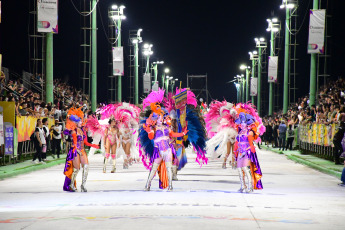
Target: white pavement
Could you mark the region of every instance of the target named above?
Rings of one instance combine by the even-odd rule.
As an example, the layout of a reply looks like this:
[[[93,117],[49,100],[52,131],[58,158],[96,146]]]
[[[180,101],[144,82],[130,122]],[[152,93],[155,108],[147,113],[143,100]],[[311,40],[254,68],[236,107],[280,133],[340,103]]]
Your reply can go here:
[[[109,173],[102,174],[102,158],[99,154],[90,158],[91,167],[87,184],[88,193],[71,193],[62,191],[64,179],[62,165],[0,181],[0,229],[103,229],[150,229],[157,228],[161,230],[168,229],[300,229],[345,229],[345,189],[337,186],[338,180],[332,177],[287,160],[285,156],[266,151],[259,151],[258,155],[263,173],[263,183],[264,189],[250,194],[242,194],[237,192],[240,186],[237,171],[230,169],[221,169],[221,162],[209,160],[209,164],[201,168],[194,161],[191,154],[188,165],[178,175],[179,181],[173,182],[174,192],[166,192],[158,189],[158,180],[154,180],[150,192],[143,191],[148,173],[141,164],[135,164],[127,170],[123,170],[121,159],[117,164],[117,171],[114,175],[110,173],[111,165],[107,166]],[[80,171],[77,183],[80,190],[81,176]]]

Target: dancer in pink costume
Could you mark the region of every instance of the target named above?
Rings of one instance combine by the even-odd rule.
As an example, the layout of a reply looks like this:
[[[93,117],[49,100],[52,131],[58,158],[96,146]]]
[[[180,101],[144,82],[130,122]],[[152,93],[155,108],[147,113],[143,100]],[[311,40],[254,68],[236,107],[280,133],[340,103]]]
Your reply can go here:
[[[237,113],[235,109],[233,104],[229,103],[225,100],[221,102],[216,100],[211,102],[208,113],[205,116],[206,127],[209,139],[207,142],[207,150],[208,154],[215,158],[220,156],[224,158],[222,166],[223,169],[226,169],[227,160],[230,155],[230,163],[234,169],[233,152],[234,148],[234,144],[236,140],[237,132],[235,122],[236,115]]]
[[[116,104],[110,104],[98,109],[97,113],[101,115],[101,120],[108,120],[108,125],[100,125],[98,120],[93,116],[93,119],[89,119],[90,126],[89,129],[94,132],[99,132],[102,130],[104,142],[105,142],[105,152],[104,157],[103,172],[106,173],[106,167],[108,163],[111,155],[113,166],[111,172],[112,173],[116,172],[116,158],[120,157],[119,151],[120,147],[123,147],[124,153],[124,163],[123,168],[128,170],[129,160],[139,156],[138,151],[136,148],[134,139],[137,132],[140,110],[138,107],[128,103],[118,103]]]

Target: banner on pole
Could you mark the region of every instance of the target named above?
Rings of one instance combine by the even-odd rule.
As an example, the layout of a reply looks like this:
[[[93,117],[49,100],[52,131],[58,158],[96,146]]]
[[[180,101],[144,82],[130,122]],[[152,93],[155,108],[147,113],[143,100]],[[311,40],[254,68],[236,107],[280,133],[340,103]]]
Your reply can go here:
[[[250,96],[257,96],[257,88],[258,78],[251,78],[250,85]]]
[[[308,49],[308,53],[310,54],[314,53],[323,54],[324,52],[324,44],[325,28],[325,24],[326,10],[310,10],[310,19],[309,32]]]
[[[157,81],[153,81],[152,86],[152,91],[158,91],[159,89],[159,82]]]
[[[9,125],[5,125],[5,155],[12,155],[13,153],[13,126]]]
[[[277,82],[278,70],[278,56],[269,56],[268,75],[268,82],[276,83]]]
[[[143,79],[143,86],[144,90],[143,88],[144,93],[150,93],[151,89],[151,74],[149,73],[145,73]]]
[[[54,33],[58,33],[58,0],[37,0],[37,31],[40,32],[50,33],[50,32]]]
[[[124,69],[123,52],[123,47],[114,47],[112,48],[113,66],[113,75],[116,76],[123,76],[124,74]]]

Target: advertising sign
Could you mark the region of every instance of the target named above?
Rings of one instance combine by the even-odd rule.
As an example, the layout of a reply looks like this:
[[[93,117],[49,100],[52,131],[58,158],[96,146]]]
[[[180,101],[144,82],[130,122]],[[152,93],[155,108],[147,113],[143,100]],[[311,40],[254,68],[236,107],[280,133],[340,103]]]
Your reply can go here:
[[[325,24],[326,10],[310,10],[310,18],[309,31],[308,52],[310,54],[314,53],[323,54],[324,52],[324,44],[325,28]]]
[[[37,31],[40,32],[50,33],[50,32],[54,33],[58,33],[58,0],[37,0]]]
[[[150,73],[145,73],[143,79],[143,86],[144,90],[143,88],[144,93],[150,93],[151,89],[151,77]]]
[[[257,96],[257,82],[258,84],[257,78],[251,78],[250,85],[250,96]]]
[[[268,74],[268,82],[272,82],[275,83],[277,82],[278,70],[278,56],[269,56]]]
[[[112,48],[113,66],[113,76],[123,76],[124,74],[124,69],[123,52],[123,47],[114,47]]]

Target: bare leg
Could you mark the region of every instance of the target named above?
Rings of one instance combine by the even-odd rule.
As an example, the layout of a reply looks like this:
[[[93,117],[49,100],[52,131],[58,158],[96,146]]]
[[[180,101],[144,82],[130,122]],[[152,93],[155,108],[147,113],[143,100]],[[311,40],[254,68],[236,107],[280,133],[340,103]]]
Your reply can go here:
[[[226,164],[227,160],[230,154],[231,146],[231,144],[229,140],[227,143],[227,152],[224,158],[224,161],[222,167],[224,169],[228,168],[226,166]]]
[[[111,173],[115,173],[116,169],[116,144],[113,144],[111,147],[111,154],[113,166]]]
[[[108,138],[106,138],[105,143],[105,153],[104,162],[103,169],[103,173],[106,173],[106,168],[110,155],[110,142]]]
[[[131,165],[132,165],[132,160],[134,159],[131,158],[130,151],[131,143],[129,142],[130,143],[126,143],[126,150],[125,151],[127,156],[128,164]]]

